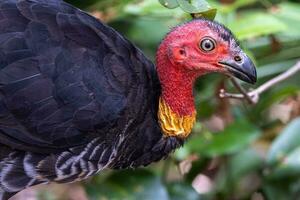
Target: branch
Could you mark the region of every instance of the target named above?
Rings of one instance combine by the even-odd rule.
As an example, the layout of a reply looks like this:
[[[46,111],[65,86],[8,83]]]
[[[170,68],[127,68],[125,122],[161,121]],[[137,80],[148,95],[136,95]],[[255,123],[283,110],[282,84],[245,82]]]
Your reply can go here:
[[[248,102],[252,104],[256,104],[259,100],[259,98],[260,94],[264,92],[273,86],[287,79],[295,74],[299,71],[300,71],[300,61],[298,61],[295,65],[285,72],[277,76],[263,84],[256,89],[253,90],[249,92],[246,92],[245,90],[235,79],[231,78],[232,81],[234,85],[241,93],[242,94],[232,93],[228,93],[223,89],[221,89],[219,94],[220,98],[228,98],[243,99],[247,99]]]
[[[252,97],[250,96],[249,95],[245,89],[239,84],[235,78],[231,77],[230,78],[230,79],[233,84],[241,94],[242,96],[243,94],[243,98],[244,98],[249,102],[247,103],[254,104],[256,103],[254,102]],[[224,89],[223,91],[225,91]]]

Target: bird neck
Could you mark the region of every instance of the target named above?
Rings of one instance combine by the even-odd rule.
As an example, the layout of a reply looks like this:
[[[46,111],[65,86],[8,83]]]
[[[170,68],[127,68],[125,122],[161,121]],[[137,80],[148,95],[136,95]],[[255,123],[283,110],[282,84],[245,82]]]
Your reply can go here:
[[[193,87],[195,79],[194,74],[189,75],[185,74],[179,70],[177,70],[171,67],[168,70],[165,64],[163,69],[159,70],[159,76],[162,90],[161,94],[161,98],[169,105],[172,110],[180,116],[187,116],[192,115],[195,111],[193,91]]]
[[[156,66],[162,89],[159,104],[158,117],[161,128],[165,136],[174,136],[184,138],[186,138],[191,132],[196,119],[196,111],[194,101],[193,90],[193,86],[196,79],[200,74],[193,71],[189,71],[183,68],[182,66],[176,65],[170,61],[167,54],[167,50],[164,48],[164,44],[161,44],[157,54],[156,63],[157,61],[157,66]]]

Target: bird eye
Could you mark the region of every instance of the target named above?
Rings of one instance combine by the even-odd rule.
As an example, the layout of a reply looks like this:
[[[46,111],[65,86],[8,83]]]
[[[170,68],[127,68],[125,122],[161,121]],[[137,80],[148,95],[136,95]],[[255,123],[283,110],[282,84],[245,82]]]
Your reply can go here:
[[[205,37],[207,38],[202,39],[200,43],[200,47],[203,51],[208,52],[213,50],[214,48],[215,50],[215,41],[213,39],[209,38]]]

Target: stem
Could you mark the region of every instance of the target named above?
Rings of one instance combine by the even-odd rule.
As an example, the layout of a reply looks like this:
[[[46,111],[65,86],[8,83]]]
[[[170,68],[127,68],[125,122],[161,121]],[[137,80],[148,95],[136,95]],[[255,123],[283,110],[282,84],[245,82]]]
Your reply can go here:
[[[295,74],[299,71],[300,71],[300,61],[298,61],[295,65],[285,72],[277,76],[263,84],[253,91],[247,92],[245,90],[235,79],[233,82],[234,86],[241,92],[241,94],[233,93],[228,93],[223,89],[221,89],[219,94],[220,98],[227,98],[244,99],[248,99],[246,100],[250,103],[255,104],[259,101],[259,95],[261,94],[273,86],[287,79]]]
[[[252,100],[251,96],[249,96],[246,90],[239,84],[235,78],[231,77],[230,79],[233,84],[238,90],[245,98],[248,102],[248,103],[253,104],[254,104],[253,100]]]

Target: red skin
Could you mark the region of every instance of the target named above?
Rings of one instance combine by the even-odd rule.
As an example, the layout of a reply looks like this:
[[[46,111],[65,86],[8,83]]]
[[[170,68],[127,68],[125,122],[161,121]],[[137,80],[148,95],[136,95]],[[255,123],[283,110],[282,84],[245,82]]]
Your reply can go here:
[[[227,57],[230,56],[230,46],[229,42],[222,40],[217,33],[209,28],[206,21],[194,20],[194,21],[187,23],[172,30],[165,38],[158,49],[156,63],[157,61],[157,70],[162,88],[162,97],[175,113],[176,113],[180,116],[191,116],[195,111],[193,92],[193,86],[195,81],[198,77],[207,73],[216,72],[226,73],[226,71],[218,62]],[[208,53],[200,49],[199,45],[202,38],[207,36],[213,38],[216,42],[216,48]]]

